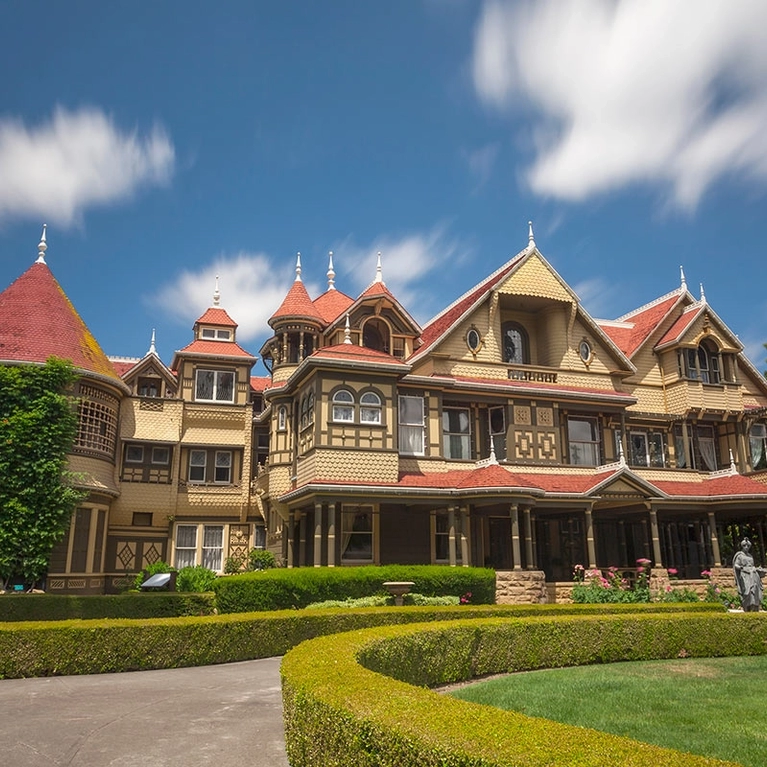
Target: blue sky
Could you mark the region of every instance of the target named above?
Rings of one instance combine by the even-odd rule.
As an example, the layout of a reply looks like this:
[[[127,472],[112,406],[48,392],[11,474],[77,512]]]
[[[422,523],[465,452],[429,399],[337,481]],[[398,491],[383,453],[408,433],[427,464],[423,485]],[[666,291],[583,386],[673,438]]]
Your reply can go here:
[[[680,264],[695,295],[703,281],[707,299],[743,342],[752,360],[763,370],[767,335],[765,247],[767,235],[767,3],[758,1],[670,3],[665,0],[544,0],[528,3],[421,0],[297,2],[128,2],[8,0],[0,5],[0,287],[9,284],[35,260],[42,222],[48,223],[48,264],[108,354],[143,356],[156,327],[158,350],[165,361],[191,340],[192,323],[211,302],[216,274],[220,275],[221,304],[240,325],[240,344],[256,354],[268,333],[266,322],[294,280],[295,253],[301,251],[304,281],[313,297],[326,288],[327,251],[335,251],[336,287],[356,297],[375,277],[375,253],[382,251],[384,282],[422,323],[527,245],[527,220],[534,222],[536,244],[597,318],[615,318],[679,286]]]

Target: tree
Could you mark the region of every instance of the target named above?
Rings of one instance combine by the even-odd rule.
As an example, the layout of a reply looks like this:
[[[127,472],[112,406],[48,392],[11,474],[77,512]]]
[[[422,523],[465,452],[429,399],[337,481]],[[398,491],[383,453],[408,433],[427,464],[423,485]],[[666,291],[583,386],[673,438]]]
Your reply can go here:
[[[67,458],[76,436],[77,417],[69,391],[77,378],[71,363],[51,357],[44,365],[0,366],[0,580],[4,589],[12,579],[20,578],[32,586],[46,573],[53,546],[65,535],[76,505],[86,494],[72,485],[74,476],[66,470]]]

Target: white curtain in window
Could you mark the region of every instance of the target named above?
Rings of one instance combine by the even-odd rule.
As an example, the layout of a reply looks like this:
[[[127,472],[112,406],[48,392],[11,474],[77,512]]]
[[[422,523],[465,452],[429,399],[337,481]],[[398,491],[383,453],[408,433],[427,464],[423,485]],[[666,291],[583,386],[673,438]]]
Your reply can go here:
[[[211,570],[218,572],[222,570],[223,535],[224,526],[205,526],[203,537],[203,566]]]
[[[717,471],[717,465],[715,447],[713,438],[707,437],[699,437],[698,443],[701,456],[704,466],[707,471]]]

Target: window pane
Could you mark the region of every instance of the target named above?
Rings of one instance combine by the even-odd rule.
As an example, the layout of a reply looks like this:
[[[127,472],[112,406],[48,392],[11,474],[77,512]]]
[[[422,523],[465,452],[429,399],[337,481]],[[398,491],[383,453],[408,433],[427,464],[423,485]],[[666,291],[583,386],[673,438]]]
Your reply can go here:
[[[135,462],[139,463],[143,461],[143,447],[135,445],[129,445],[126,449],[126,462]]]
[[[373,543],[372,536],[373,532],[372,517],[372,512],[365,510],[344,510],[342,514],[343,535],[342,546],[342,558],[348,560],[373,560]]]
[[[649,449],[650,465],[654,467],[665,467],[665,452],[663,435],[658,433],[653,433],[649,435]]]
[[[196,399],[201,400],[212,400],[215,374],[214,371],[198,370],[197,372],[196,387]]]
[[[340,405],[333,405],[333,420],[336,421],[352,422],[354,419],[354,411],[353,407]]]
[[[232,456],[231,452],[225,451],[217,451],[215,459],[215,476],[214,481],[218,483],[227,483],[231,482],[231,472]]]
[[[375,423],[377,424],[381,422],[381,412],[379,408],[364,407],[360,407],[360,421],[366,423]]]
[[[176,568],[179,569],[189,566],[195,566],[196,553],[196,549],[177,549],[176,554]]]
[[[416,425],[423,425],[424,418],[423,405],[423,397],[401,396],[399,399],[399,419],[401,424]]]
[[[152,464],[162,464],[164,465],[169,463],[169,448],[161,448],[155,447],[152,451]]]
[[[185,547],[186,548],[196,548],[197,525],[179,525],[176,529],[176,544],[177,548]]]
[[[643,433],[632,432],[630,435],[631,458],[630,463],[635,466],[648,466],[647,445],[647,436]]]
[[[234,373],[219,371],[217,374],[216,400],[231,402],[234,400]]]
[[[207,452],[204,450],[191,450],[190,453],[189,476],[189,480],[195,482],[204,482],[206,477],[206,472]]]
[[[363,405],[364,404],[376,406],[380,406],[380,399],[377,394],[371,392],[367,392],[361,396],[360,401]]]
[[[333,397],[333,402],[346,403],[353,403],[354,401],[353,397],[349,391],[342,390],[335,393]]]

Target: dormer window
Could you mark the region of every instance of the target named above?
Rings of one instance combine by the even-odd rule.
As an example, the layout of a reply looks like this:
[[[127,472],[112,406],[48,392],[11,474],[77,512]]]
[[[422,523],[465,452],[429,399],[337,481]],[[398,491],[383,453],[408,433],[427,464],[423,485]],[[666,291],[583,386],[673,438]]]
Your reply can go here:
[[[704,383],[718,384],[722,381],[721,370],[721,358],[719,350],[712,341],[703,340],[697,348],[680,350],[679,355],[679,368],[680,376],[694,380],[698,380]]]
[[[201,338],[209,340],[222,340],[227,341],[231,340],[231,331],[227,329],[213,328],[202,328],[201,333]]]
[[[504,362],[511,364],[530,364],[529,346],[527,334],[523,327],[517,323],[511,322],[507,322],[502,324],[502,349]]]
[[[234,402],[234,373],[229,371],[205,370],[196,370],[195,401],[217,402]]]

